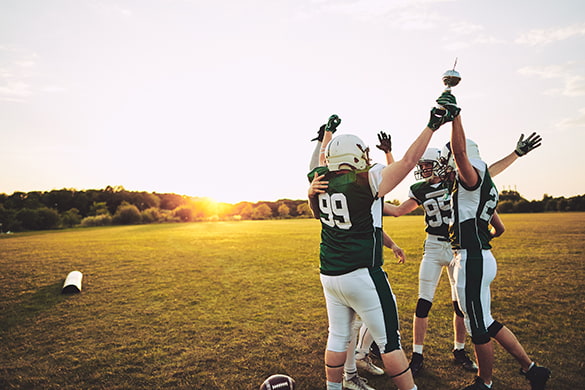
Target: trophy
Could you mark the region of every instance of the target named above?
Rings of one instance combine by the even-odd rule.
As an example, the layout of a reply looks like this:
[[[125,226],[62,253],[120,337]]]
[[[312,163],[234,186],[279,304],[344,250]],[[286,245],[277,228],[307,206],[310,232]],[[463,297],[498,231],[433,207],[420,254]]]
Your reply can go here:
[[[457,63],[457,59],[456,57],[454,65],[452,70],[447,70],[442,76],[442,80],[444,84],[446,87],[445,91],[450,91],[452,87],[458,85],[461,79],[460,74],[455,69]]]
[[[446,87],[444,92],[450,92],[451,88],[459,84],[461,77],[459,73],[455,69],[457,62],[457,57],[454,64],[453,69],[445,71],[442,76],[442,81]],[[441,112],[439,113],[441,116],[445,114],[446,111],[444,107],[440,105],[436,106]]]

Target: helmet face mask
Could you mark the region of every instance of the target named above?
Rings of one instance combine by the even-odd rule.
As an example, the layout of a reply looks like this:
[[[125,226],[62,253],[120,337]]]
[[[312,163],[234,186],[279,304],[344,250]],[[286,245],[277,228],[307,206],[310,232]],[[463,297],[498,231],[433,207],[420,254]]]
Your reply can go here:
[[[440,154],[439,162],[440,164],[439,175],[443,181],[449,178],[450,174],[456,170],[456,166],[451,148],[450,142],[445,145]],[[481,160],[478,146],[473,140],[466,138],[466,152],[469,159],[477,160]]]
[[[439,162],[440,157],[440,153],[439,149],[435,148],[428,148],[424,153],[419,160],[417,164],[417,168],[414,173],[416,180],[431,180],[435,177],[439,176],[440,163]]]
[[[451,173],[455,171],[456,167],[453,155],[450,147],[450,143],[447,143],[442,150],[440,154],[439,161],[439,166],[440,164],[438,175],[442,180],[447,180]]]
[[[330,171],[336,171],[344,169],[348,169],[361,170],[367,168],[370,164],[369,153],[369,149],[359,137],[348,134],[344,134],[333,138],[327,146],[325,157],[326,159],[327,165]]]

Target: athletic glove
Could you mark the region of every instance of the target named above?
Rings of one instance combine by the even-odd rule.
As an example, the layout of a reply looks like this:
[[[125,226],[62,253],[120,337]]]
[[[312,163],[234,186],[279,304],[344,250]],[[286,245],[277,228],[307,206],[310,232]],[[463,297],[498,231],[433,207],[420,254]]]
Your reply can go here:
[[[330,116],[326,126],[325,131],[329,131],[333,133],[336,131],[338,126],[341,122],[341,119],[336,115],[334,114]]]
[[[318,131],[318,136],[310,140],[313,141],[317,141],[322,142],[323,139],[326,126],[326,124],[321,125],[321,126]]]
[[[534,132],[528,137],[528,138],[524,140],[524,134],[521,134],[521,136],[517,143],[516,150],[515,148],[515,153],[520,157],[525,155],[532,150],[542,145],[541,144],[542,138]]]
[[[430,112],[430,117],[429,121],[427,125],[432,131],[436,131],[439,127],[445,123],[453,120],[453,118],[449,116],[449,112],[444,109],[433,107]]]
[[[460,114],[461,108],[457,106],[457,102],[455,96],[449,91],[444,91],[441,95],[436,101],[439,105],[443,107],[447,111],[445,115],[449,115],[451,117],[449,121],[453,119]]]
[[[378,139],[380,143],[380,144],[375,146],[386,153],[387,153],[391,152],[392,148],[391,139],[391,137],[384,132],[382,130],[378,135]]]

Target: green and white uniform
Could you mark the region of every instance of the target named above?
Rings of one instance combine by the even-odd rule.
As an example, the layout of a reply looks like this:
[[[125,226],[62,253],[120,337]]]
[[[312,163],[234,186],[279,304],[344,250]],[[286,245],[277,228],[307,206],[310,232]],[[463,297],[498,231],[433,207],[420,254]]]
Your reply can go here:
[[[327,349],[336,352],[345,352],[351,336],[351,323],[356,312],[370,330],[375,342],[383,353],[400,348],[400,339],[398,329],[398,317],[395,299],[385,273],[381,267],[383,263],[382,216],[383,199],[377,197],[383,166],[376,164],[363,170],[353,170],[329,171],[327,167],[317,167],[307,175],[311,181],[315,174],[325,174],[323,180],[329,182],[326,192],[318,196],[321,226],[320,265],[321,281],[326,301],[329,320],[329,333]]]
[[[497,263],[491,252],[489,224],[496,208],[498,200],[498,192],[489,174],[487,166],[483,161],[472,159],[471,162],[479,174],[479,182],[472,188],[466,188],[457,178],[452,195],[453,220],[450,225],[450,238],[455,254],[455,280],[459,305],[465,316],[466,327],[474,342],[480,344],[489,341],[488,328],[495,322],[491,315],[491,308],[490,285],[497,273]]]
[[[456,300],[453,272],[453,268],[449,266],[453,257],[453,252],[448,238],[451,215],[451,186],[449,182],[443,181],[433,184],[427,181],[421,181],[410,186],[409,196],[423,207],[424,211],[427,236],[424,243],[424,252],[419,271],[419,298],[432,303],[439,282],[443,267],[447,267],[448,275],[451,287],[452,301]]]

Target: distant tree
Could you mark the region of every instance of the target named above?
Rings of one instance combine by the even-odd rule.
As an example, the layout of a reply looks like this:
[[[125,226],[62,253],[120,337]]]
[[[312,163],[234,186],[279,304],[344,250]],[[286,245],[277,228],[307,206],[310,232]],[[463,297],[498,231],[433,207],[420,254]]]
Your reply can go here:
[[[252,219],[253,207],[252,203],[246,202],[240,202],[234,206],[234,215],[238,215],[243,219]]]
[[[44,230],[57,228],[59,223],[60,217],[56,210],[44,207],[36,209],[31,209],[25,208],[18,211],[16,217],[22,227],[26,230]]]
[[[184,196],[179,195],[175,194],[154,194],[160,199],[160,203],[159,208],[162,210],[173,210],[177,208],[186,204],[186,200]]]
[[[306,201],[297,206],[297,213],[299,216],[306,217],[313,217],[312,211],[311,211],[310,207]]]
[[[500,213],[510,213],[514,212],[514,202],[510,200],[505,200],[497,203],[497,212]]]
[[[61,214],[61,225],[64,227],[73,227],[80,224],[82,219],[82,217],[79,212],[79,210],[75,208],[71,208]]]
[[[127,225],[138,224],[142,222],[142,217],[139,209],[135,205],[124,202],[120,205],[119,205],[112,219],[112,224],[123,225]]]
[[[89,216],[85,218],[81,221],[81,226],[83,227],[106,226],[108,226],[112,224],[112,218],[109,214],[102,214],[93,216]]]
[[[251,218],[255,220],[263,220],[268,219],[272,217],[272,210],[267,204],[263,203],[253,208]]]
[[[193,221],[193,212],[192,208],[185,206],[180,206],[173,210],[173,215],[183,222],[189,222]]]
[[[110,213],[106,202],[96,202],[94,201],[89,210],[89,216],[105,215],[109,215]]]
[[[155,207],[151,207],[141,212],[142,222],[145,223],[154,223],[158,222],[162,220],[162,216],[160,211],[159,209]]]
[[[282,203],[278,208],[278,213],[279,217],[284,218],[288,218],[290,215],[290,208],[284,203]]]
[[[16,217],[17,210],[5,208],[4,205],[0,205],[0,232],[17,231],[23,230],[20,223]]]

